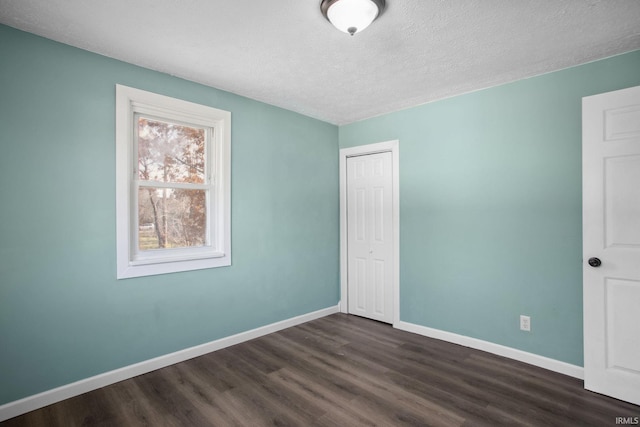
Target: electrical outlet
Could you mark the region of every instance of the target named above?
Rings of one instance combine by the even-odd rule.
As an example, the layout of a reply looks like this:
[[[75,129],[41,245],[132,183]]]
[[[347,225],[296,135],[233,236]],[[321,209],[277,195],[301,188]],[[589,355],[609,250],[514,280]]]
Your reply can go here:
[[[521,315],[520,316],[520,330],[525,331],[530,331],[531,329],[531,320],[529,316]]]

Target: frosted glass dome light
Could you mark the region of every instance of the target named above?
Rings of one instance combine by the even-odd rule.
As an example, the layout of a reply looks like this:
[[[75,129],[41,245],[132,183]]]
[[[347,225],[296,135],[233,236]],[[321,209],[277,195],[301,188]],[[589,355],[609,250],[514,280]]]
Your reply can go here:
[[[385,0],[322,0],[321,5],[321,9],[324,16],[339,30],[352,35],[365,29],[380,15],[385,6]]]

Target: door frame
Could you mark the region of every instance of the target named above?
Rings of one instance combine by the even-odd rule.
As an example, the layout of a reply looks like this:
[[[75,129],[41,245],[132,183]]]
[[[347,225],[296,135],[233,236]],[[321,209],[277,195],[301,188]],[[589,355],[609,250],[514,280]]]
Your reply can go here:
[[[339,158],[340,190],[340,300],[339,308],[341,313],[348,313],[348,287],[347,232],[347,158],[352,157],[388,152],[392,152],[392,188],[393,192],[392,207],[393,255],[394,270],[393,275],[393,305],[393,324],[394,328],[400,321],[400,305],[399,298],[400,294],[399,253],[399,140],[388,141],[340,149]]]

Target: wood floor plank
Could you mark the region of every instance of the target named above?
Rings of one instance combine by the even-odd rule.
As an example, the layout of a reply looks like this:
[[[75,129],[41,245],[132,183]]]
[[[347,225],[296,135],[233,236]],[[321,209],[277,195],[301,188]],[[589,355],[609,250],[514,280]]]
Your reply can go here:
[[[243,343],[81,395],[0,423],[1,427],[134,426],[398,426],[616,426],[616,417],[640,417],[640,407],[584,390],[582,381],[510,359],[394,329],[388,325],[363,318],[342,314],[335,314]]]
[[[330,420],[338,420],[349,421],[349,424],[337,424],[340,425],[375,425],[375,420],[367,414],[356,413],[352,405],[353,395],[346,399],[342,394],[337,393],[316,382],[314,377],[308,375],[304,372],[293,369],[285,368],[270,375],[272,381],[281,384],[289,389],[294,394],[312,402],[324,411],[324,414],[319,417],[315,422],[320,425],[324,425]]]
[[[128,425],[143,426],[166,425],[167,421],[160,412],[156,411],[146,398],[134,381],[117,383],[109,387],[104,387],[105,406],[117,409],[118,414],[117,421],[112,425]]]
[[[205,425],[207,421],[200,412],[196,410],[190,399],[181,392],[171,380],[169,373],[173,368],[169,366],[169,369],[158,370],[135,378],[134,381],[138,386],[142,392],[147,402],[153,409],[155,414],[160,414],[165,421],[172,425]]]
[[[176,388],[178,393],[183,394],[190,402],[193,406],[206,420],[214,425],[242,425],[243,420],[238,418],[236,413],[231,413],[225,410],[220,403],[220,394],[215,389],[211,389],[206,381],[201,379],[193,370],[189,369],[188,364],[181,363],[169,368],[175,369],[167,369],[167,378]]]

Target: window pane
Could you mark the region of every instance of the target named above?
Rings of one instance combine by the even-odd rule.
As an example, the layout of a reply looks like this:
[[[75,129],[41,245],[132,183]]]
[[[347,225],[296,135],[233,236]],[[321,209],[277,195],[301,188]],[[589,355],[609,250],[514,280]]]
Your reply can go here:
[[[192,190],[145,187],[138,190],[138,224],[139,250],[146,250],[168,248],[200,247],[206,245],[206,208],[207,190]]]
[[[140,180],[167,182],[194,183],[204,183],[205,173],[205,129],[192,127],[138,116],[137,121],[138,151],[138,175]]]

